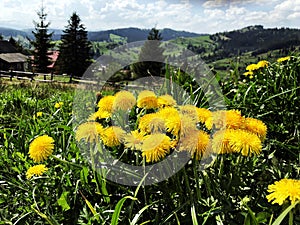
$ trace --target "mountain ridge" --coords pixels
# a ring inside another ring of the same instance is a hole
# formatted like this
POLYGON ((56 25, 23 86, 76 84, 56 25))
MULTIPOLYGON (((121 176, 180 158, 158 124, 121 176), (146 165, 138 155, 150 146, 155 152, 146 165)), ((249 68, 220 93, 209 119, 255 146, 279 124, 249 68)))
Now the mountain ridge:
MULTIPOLYGON (((146 39, 151 29, 144 29, 133 27, 126 28, 121 28, 105 30, 95 31, 88 31, 88 39, 91 41, 110 41, 110 34, 112 34, 127 38, 127 42, 141 41, 146 39)), ((163 40, 167 41, 179 37, 195 37, 204 35, 208 34, 201 34, 193 32, 174 30, 169 28, 160 29, 161 35, 162 33, 163 40)), ((6 38, 11 36, 14 37, 21 36, 26 38, 33 39, 34 37, 32 33, 33 29, 23 29, 23 30, 5 27, 0 27, 0 34, 6 38)), ((49 29, 49 32, 53 32, 52 40, 60 40, 62 33, 63 35, 63 30, 57 29, 49 29)))

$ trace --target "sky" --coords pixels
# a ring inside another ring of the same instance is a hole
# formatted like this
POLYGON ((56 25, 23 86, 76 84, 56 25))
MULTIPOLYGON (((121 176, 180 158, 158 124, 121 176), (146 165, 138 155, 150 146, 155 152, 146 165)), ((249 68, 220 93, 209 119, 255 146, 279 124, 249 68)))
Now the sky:
POLYGON ((296 28, 300 28, 300 0, 151 0, 78 0, 0 0, 0 27, 5 27, 23 29, 34 28, 34 21, 39 21, 37 13, 43 5, 47 14, 47 20, 50 24, 49 29, 63 29, 68 25, 68 21, 73 12, 77 13, 88 31, 97 31, 111 29, 133 27, 148 29, 155 27, 159 29, 168 28, 176 30, 210 34, 221 32, 234 30, 253 25, 262 25, 266 28, 285 27, 296 28))

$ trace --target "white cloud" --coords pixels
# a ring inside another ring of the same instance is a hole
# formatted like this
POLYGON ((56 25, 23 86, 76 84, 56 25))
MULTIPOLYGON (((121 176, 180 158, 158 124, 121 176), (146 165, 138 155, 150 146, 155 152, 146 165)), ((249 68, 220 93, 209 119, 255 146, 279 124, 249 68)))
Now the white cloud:
MULTIPOLYGON (((64 29, 72 13, 76 11, 88 30, 98 30, 111 29, 125 27, 131 27, 150 28, 156 25, 159 29, 167 27, 174 29, 192 31, 202 33, 212 33, 236 29, 255 24, 261 24, 269 27, 284 26, 288 27, 290 25, 299 27, 298 21, 300 20, 300 1, 290 0, 204 0, 156 0, 152 1, 140 0, 83 0, 79 1, 75 0, 43 0, 48 14, 47 20, 51 22, 51 28, 57 28, 64 29)), ((41 7, 41 0, 30 0, 26 1, 16 0, 2 0, 0 3, 1 12, 0 17, 0 26, 7 26, 29 28, 33 27, 32 20, 38 20, 36 13, 41 7)))
POLYGON ((261 5, 272 4, 279 0, 206 0, 205 2, 204 0, 203 7, 206 8, 213 8, 224 7, 240 5, 255 4, 261 5))

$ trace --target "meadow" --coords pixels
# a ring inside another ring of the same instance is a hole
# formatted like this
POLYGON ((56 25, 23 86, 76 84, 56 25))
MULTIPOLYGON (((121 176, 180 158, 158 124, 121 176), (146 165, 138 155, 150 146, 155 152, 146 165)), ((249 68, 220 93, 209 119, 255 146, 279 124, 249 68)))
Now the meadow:
POLYGON ((182 78, 183 74, 179 70, 168 68, 166 77, 184 88, 191 97, 193 105, 184 105, 178 102, 173 91, 167 88, 166 92, 154 93, 150 90, 134 93, 118 90, 101 93, 101 99, 94 95, 94 102, 87 102, 82 107, 94 113, 82 119, 74 127, 74 120, 79 121, 73 106, 76 87, 61 84, 28 82, 9 83, 0 80, 0 224, 132 224, 178 224, 257 225, 300 224, 300 155, 299 142, 300 120, 299 116, 300 98, 300 56, 295 53, 271 63, 265 60, 245 66, 244 71, 235 70, 235 66, 226 76, 216 74, 227 109, 219 110, 208 107, 206 98, 196 85, 191 85, 191 80, 182 78), (108 169, 99 169, 96 164, 104 158, 103 152, 108 152, 120 161, 132 165, 146 168, 164 160, 171 155, 169 166, 177 159, 188 159, 184 166, 165 179, 144 186, 148 173, 140 178, 140 182, 134 185, 127 185, 106 179, 111 174, 108 169), (127 125, 121 122, 116 125, 112 122, 121 118, 125 115, 129 115, 127 125), (87 150, 82 153, 81 146, 87 150), (114 130, 110 130, 114 126, 119 126, 114 130))

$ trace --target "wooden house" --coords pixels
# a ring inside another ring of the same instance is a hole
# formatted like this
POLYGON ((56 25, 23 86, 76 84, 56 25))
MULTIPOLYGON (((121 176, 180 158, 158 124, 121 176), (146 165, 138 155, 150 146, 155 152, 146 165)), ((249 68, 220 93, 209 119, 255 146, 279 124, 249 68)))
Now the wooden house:
POLYGON ((28 63, 28 58, 27 56, 23 54, 18 52, 16 48, 9 42, 4 40, 0 40, 0 70, 4 70, 6 71, 11 70, 20 71, 24 71, 27 69, 28 63))

